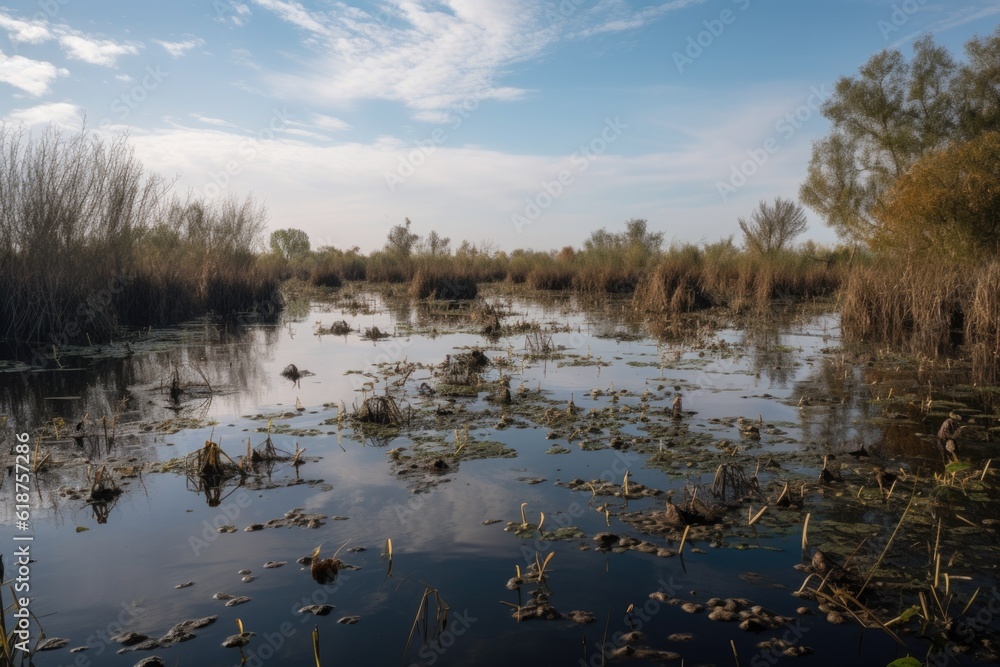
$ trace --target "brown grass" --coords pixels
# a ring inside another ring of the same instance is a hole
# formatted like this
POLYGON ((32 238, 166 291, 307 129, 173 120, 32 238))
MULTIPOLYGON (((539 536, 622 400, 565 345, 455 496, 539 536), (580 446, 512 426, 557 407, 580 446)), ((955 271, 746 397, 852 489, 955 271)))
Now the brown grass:
POLYGON ((996 383, 1000 375, 1000 259, 987 264, 971 267, 928 262, 917 265, 896 261, 888 261, 855 270, 846 280, 840 299, 843 332, 849 340, 890 344, 911 353, 935 357, 960 355, 964 350, 972 361, 973 380, 980 383, 996 383))
POLYGON ((478 289, 474 274, 467 273, 456 267, 449 267, 436 264, 419 268, 414 276, 410 286, 409 293, 413 298, 422 299, 432 298, 442 300, 465 300, 477 298, 478 289))
POLYGON ((201 201, 182 202, 168 198, 168 184, 159 176, 147 174, 123 138, 104 143, 85 134, 65 135, 53 129, 38 137, 7 127, 0 129, 0 297, 0 354, 43 358, 62 346, 104 342, 117 334, 122 325, 148 326, 174 323, 207 312, 226 314, 249 311, 276 311, 280 306, 277 274, 258 262, 256 253, 265 224, 265 212, 250 199, 209 204, 201 201))

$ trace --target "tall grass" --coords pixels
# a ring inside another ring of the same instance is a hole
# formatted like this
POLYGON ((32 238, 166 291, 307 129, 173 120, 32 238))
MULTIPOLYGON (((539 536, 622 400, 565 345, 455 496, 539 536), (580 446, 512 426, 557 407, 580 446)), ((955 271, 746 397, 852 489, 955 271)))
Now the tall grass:
POLYGON ((918 265, 901 261, 884 261, 853 271, 845 282, 840 298, 842 325, 846 338, 857 341, 887 343, 916 354, 934 357, 956 355, 964 346, 972 361, 974 378, 977 382, 994 383, 1000 380, 1000 259, 987 264, 972 266, 927 262, 918 265))
POLYGON ((104 341, 112 337, 122 325, 166 324, 209 311, 228 313, 276 306, 277 279, 258 266, 255 251, 265 224, 264 211, 249 199, 242 203, 234 200, 212 205, 202 202, 181 203, 169 198, 169 182, 145 171, 124 137, 105 142, 82 132, 68 136, 53 128, 35 137, 20 128, 2 125, 0 131, 0 354, 20 357, 34 349, 104 341))
POLYGON ((767 255, 760 255, 740 252, 730 245, 723 243, 703 249, 690 245, 671 248, 652 269, 647 277, 640 281, 633 298, 633 305, 638 311, 650 314, 670 314, 691 312, 712 307, 726 307, 738 312, 767 310, 777 303, 789 303, 832 296, 838 289, 845 273, 844 268, 817 261, 805 253, 789 252, 767 255))

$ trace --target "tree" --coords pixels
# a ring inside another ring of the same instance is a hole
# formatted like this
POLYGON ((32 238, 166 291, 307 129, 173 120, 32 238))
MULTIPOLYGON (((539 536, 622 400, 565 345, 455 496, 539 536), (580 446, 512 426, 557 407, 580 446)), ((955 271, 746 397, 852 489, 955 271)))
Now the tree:
POLYGON ((292 228, 275 230, 270 236, 269 244, 272 251, 287 260, 304 255, 310 251, 310 241, 308 236, 304 231, 292 228))
POLYGON ((404 224, 394 226, 390 229, 385 247, 386 252, 404 257, 409 257, 412 253, 420 238, 418 235, 410 231, 411 222, 408 217, 404 219, 404 224))
POLYGON ((659 252, 663 241, 663 232, 648 232, 646 220, 633 218, 625 222, 626 228, 624 232, 612 233, 603 228, 593 232, 589 238, 584 241, 584 250, 588 252, 625 252, 648 256, 659 252))
POLYGON ((814 143, 806 180, 798 193, 802 202, 822 215, 841 237, 870 242, 877 236, 879 221, 873 212, 901 176, 924 155, 940 150, 953 141, 969 141, 986 131, 1000 129, 1000 28, 988 38, 972 40, 966 44, 968 63, 958 66, 945 48, 936 46, 929 35, 915 41, 913 59, 908 63, 899 50, 886 50, 872 57, 854 77, 843 77, 836 83, 833 95, 823 104, 822 112, 832 123, 831 135, 814 143))
POLYGON ((790 241, 807 229, 807 221, 805 213, 801 206, 789 199, 777 197, 772 205, 762 200, 748 221, 740 216, 738 222, 744 236, 744 246, 751 252, 767 255, 778 252, 785 248, 790 241))
POLYGON ((883 202, 873 211, 880 225, 875 240, 875 246, 895 250, 913 257, 946 258, 955 261, 966 261, 997 256, 1000 251, 1000 182, 996 176, 1000 171, 1000 132, 987 132, 973 141, 961 142, 922 158, 898 180, 883 202))
POLYGON ((441 256, 445 256, 450 254, 450 238, 440 236, 436 231, 432 230, 423 241, 423 251, 432 257, 441 256))

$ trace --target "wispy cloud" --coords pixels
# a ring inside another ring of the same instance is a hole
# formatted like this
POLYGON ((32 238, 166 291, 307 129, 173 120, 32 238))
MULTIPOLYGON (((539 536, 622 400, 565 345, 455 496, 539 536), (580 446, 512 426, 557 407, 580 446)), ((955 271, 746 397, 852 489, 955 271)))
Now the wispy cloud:
POLYGON ((118 58, 124 55, 137 55, 142 47, 141 43, 135 42, 117 42, 113 40, 90 37, 74 31, 74 34, 64 34, 59 37, 59 43, 65 50, 69 58, 83 61, 91 64, 115 68, 118 58))
POLYGON ((350 125, 341 119, 322 114, 315 113, 310 116, 313 126, 320 129, 335 131, 344 131, 350 129, 350 125))
POLYGON ((223 127, 236 128, 236 125, 223 119, 205 116, 197 113, 190 113, 189 116, 202 123, 208 124, 210 125, 223 127))
POLYGON ((205 44, 204 39, 194 37, 181 41, 174 42, 158 40, 152 40, 161 46, 175 59, 183 56, 187 51, 205 44))
POLYGON ((490 84, 513 65, 535 57, 557 38, 558 33, 545 19, 544 8, 533 0, 514 0, 486 3, 473 0, 416 0, 394 4, 391 22, 337 2, 329 12, 311 11, 297 2, 286 0, 255 0, 257 4, 303 32, 302 44, 317 54, 304 73, 299 62, 293 72, 272 72, 264 78, 278 93, 343 104, 365 99, 381 99, 402 102, 418 119, 438 121, 464 100, 516 99, 527 92, 513 87, 495 88, 490 84))
POLYGON ((57 67, 49 62, 30 59, 19 55, 8 56, 0 50, 0 82, 6 83, 20 89, 33 96, 38 97, 47 93, 52 82, 59 77, 69 75, 68 70, 57 67))
POLYGON ((639 29, 661 18, 666 14, 705 2, 705 0, 676 0, 647 7, 637 11, 628 3, 623 0, 603 0, 582 15, 583 22, 591 24, 586 27, 582 27, 570 33, 570 38, 585 38, 600 34, 639 29))
POLYGON ((890 48, 897 48, 927 33, 935 34, 947 31, 1000 13, 1000 5, 996 4, 994 0, 980 0, 979 5, 956 7, 952 5, 926 5, 920 10, 930 16, 937 14, 945 14, 939 18, 901 37, 890 44, 890 48))

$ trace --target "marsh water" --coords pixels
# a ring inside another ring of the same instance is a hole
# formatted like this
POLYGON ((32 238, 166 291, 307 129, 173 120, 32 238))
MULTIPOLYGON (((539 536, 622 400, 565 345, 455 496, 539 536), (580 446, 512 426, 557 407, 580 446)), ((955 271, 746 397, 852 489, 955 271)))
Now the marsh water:
MULTIPOLYGON (((882 588, 864 604, 886 622, 904 612, 937 571, 949 573, 950 614, 956 617, 978 588, 970 613, 989 610, 996 588, 995 490, 988 467, 999 421, 982 388, 954 386, 950 367, 842 346, 837 316, 816 307, 737 323, 705 317, 654 337, 645 324, 629 320, 627 303, 488 293, 473 304, 423 303, 351 288, 331 297, 293 300, 278 321, 235 326, 209 321, 140 334, 98 350, 68 351, 45 370, 13 368, 0 375, 0 413, 7 415, 5 451, 16 432, 30 432, 34 458, 49 457, 31 479, 30 607, 46 637, 69 639, 67 646, 35 654, 35 665, 133 665, 154 654, 173 665, 313 665, 315 629, 322 665, 602 665, 602 646, 625 664, 681 664, 887 664, 907 654, 973 664, 988 657, 996 622, 991 611, 971 642, 949 641, 916 621, 892 624, 895 634, 851 619, 831 624, 820 600, 795 595, 808 575, 802 568, 816 547, 840 560, 882 588), (191 472, 191 458, 210 440, 236 461, 268 440, 284 456, 210 482, 191 472), (724 515, 688 534, 680 556, 680 530, 643 530, 643 521, 668 505, 693 506, 695 496, 720 507, 724 515), (760 605, 779 620, 766 628, 712 620, 704 607, 711 598, 741 598, 744 609, 760 605), (948 471, 933 433, 954 410, 973 428, 958 443, 962 469, 948 471), (120 644, 123 631, 158 639, 183 620, 217 617, 185 640, 146 651, 120 644), (760 483, 756 499, 712 498, 713 479, 723 464, 760 483), (354 414, 372 396, 390 397, 405 421, 397 426, 361 423, 354 414), (298 560, 316 550, 351 567, 320 585, 298 560), (99 503, 87 495, 101 467, 123 491, 99 503), (487 358, 460 382, 448 370, 476 350, 487 358), (760 644, 776 637, 807 654, 791 658, 760 644), (488 335, 478 314, 486 303, 502 324, 488 335), (243 648, 223 648, 224 639, 242 630, 254 634, 243 648), (774 503, 786 482, 796 500, 786 508, 774 503), (879 488, 878 471, 894 471, 896 488, 879 488), (297 509, 312 520, 267 524, 297 509), (299 612, 311 604, 334 606, 327 616, 299 612), (250 598, 231 607, 217 593, 250 598), (339 320, 350 327, 342 336, 327 332, 339 320), (945 562, 934 565, 935 530, 945 562), (837 479, 820 483, 824 460, 837 479), (296 380, 281 375, 290 363, 302 373, 296 380), (803 555, 803 523, 809 514, 808 547, 803 555)), ((4 473, 1 541, 10 579, 15 530, 12 467, 4 473)))

